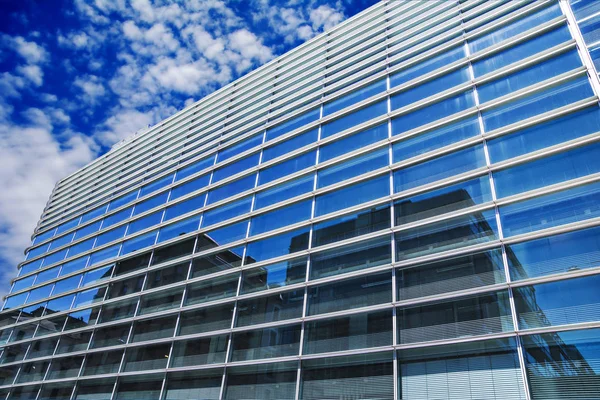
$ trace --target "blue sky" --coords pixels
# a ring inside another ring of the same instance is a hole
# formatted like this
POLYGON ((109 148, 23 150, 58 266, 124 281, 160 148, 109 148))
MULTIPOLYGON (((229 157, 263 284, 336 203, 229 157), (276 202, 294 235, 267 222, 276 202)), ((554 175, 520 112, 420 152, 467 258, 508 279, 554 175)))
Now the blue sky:
POLYGON ((56 181, 86 164, 108 150, 112 144, 142 128, 155 123, 239 77, 373 4, 375 0, 58 0, 47 1, 22 0, 0 2, 0 187, 0 295, 5 295, 31 235, 56 181))

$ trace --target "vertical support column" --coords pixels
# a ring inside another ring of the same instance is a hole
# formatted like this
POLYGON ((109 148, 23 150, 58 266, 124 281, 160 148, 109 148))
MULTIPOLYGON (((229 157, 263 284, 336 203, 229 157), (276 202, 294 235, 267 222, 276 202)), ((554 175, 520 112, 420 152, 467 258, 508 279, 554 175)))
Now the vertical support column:
POLYGON ((576 43, 579 53, 585 67, 586 67, 593 91, 594 91, 595 95, 600 97, 600 78, 595 68, 593 61, 585 43, 584 39, 568 0, 559 0, 560 7, 564 15, 566 16, 569 30, 576 43))
MULTIPOLYGON (((492 199, 494 203, 494 210, 498 233, 498 238, 502 241, 504 240, 500 216, 497 204, 497 197, 493 175, 490 168, 491 164, 487 142, 485 138, 485 128, 481 113, 478 109, 478 120, 483 147, 484 154, 488 171, 488 176, 492 199)), ((510 286, 510 274, 504 244, 501 245, 502 256, 505 278, 509 286, 508 290, 509 304, 513 328, 516 332, 518 329, 518 324, 512 289, 510 286)), ((518 357, 526 399, 530 400, 529 387, 526 374, 523 355, 519 337, 516 335, 518 357)), ((476 106, 479 107, 480 103, 478 95, 477 87, 473 84, 473 94, 476 106)), ((472 63, 469 62, 468 68, 471 81, 473 82, 475 78, 472 63)), ((467 57, 471 57, 469 46, 465 40, 464 46, 467 57)))

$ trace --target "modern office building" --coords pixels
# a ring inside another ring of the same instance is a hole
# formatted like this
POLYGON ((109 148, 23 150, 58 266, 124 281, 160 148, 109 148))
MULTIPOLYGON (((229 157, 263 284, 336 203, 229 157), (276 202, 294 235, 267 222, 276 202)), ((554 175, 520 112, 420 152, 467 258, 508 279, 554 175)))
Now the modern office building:
POLYGON ((431 1, 384 1, 117 146, 94 162, 56 184, 0 314, 0 399, 345 399, 599 399, 600 393, 600 81, 595 68, 595 41, 599 40, 600 1, 431 1))

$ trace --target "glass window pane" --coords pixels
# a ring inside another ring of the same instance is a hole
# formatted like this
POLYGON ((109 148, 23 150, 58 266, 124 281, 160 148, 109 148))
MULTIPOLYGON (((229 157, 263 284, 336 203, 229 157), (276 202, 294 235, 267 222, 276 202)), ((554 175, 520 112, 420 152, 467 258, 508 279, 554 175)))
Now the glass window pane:
POLYGON ((169 343, 165 344, 151 345, 132 348, 127 349, 125 364, 123 370, 125 372, 150 370, 166 368, 171 345, 169 343))
POLYGON ((591 228, 557 235, 505 246, 512 280, 518 280, 596 267, 600 252, 600 228, 591 228))
POLYGON ((111 265, 103 267, 90 271, 86 272, 83 277, 81 284, 82 287, 108 279, 111 277, 113 271, 114 265, 111 265))
POLYGON ((227 375, 224 399, 233 400, 244 398, 265 399, 271 398, 276 399, 293 399, 295 395, 297 363, 278 363, 274 364, 263 364, 257 365, 228 368, 227 375))
POLYGON ((445 178, 462 173, 485 166, 485 157, 482 144, 476 146, 461 150, 426 161, 419 164, 400 169, 394 172, 394 192, 400 192, 445 178))
POLYGON ((166 221, 202 208, 204 206, 206 194, 200 194, 166 208, 164 217, 162 221, 166 221))
POLYGON ((227 178, 243 171, 246 171, 258 165, 260 153, 256 153, 234 162, 223 167, 217 168, 213 173, 212 179, 212 183, 215 183, 225 178, 227 178))
POLYGON ((169 193, 170 192, 166 191, 153 197, 136 204, 134 209, 133 216, 140 214, 156 207, 165 203, 167 200, 169 193))
POLYGON ((260 170, 258 184, 262 185, 280 178, 287 176, 315 165, 316 159, 316 151, 313 150, 280 163, 274 165, 264 169, 260 170))
POLYGON ((108 379, 88 380, 82 380, 78 383, 75 395, 74 400, 101 400, 110 399, 115 382, 115 378, 106 378, 108 379))
POLYGON ((16 383, 24 383, 43 380, 46 371, 49 365, 49 361, 40 361, 21 365, 21 370, 17 378, 16 383))
MULTIPOLYGON (((201 189, 209 185, 210 177, 210 173, 202 176, 195 178, 183 184, 173 187, 170 194, 169 201, 172 201, 178 198, 201 189)), ((202 197, 203 195, 197 196, 202 197)))
POLYGON ((26 359, 33 359, 41 357, 51 356, 54 352, 59 338, 54 337, 54 338, 47 339, 31 342, 30 348, 27 355, 26 359))
POLYGON ((390 214, 389 205, 382 205, 355 213, 318 223, 313 225, 313 247, 351 238, 373 232, 390 227, 390 214))
POLYGON ((121 256, 149 247, 155 244, 158 232, 158 230, 153 230, 153 231, 145 233, 141 235, 123 242, 122 247, 120 253, 121 256))
POLYGON ((242 294, 277 288, 297 283, 304 282, 306 274, 307 257, 302 257, 263 266, 243 271, 242 278, 242 285, 241 292, 242 294))
POLYGON ((444 52, 440 54, 436 52, 436 54, 416 64, 403 69, 390 76, 390 87, 395 87, 412 80, 425 74, 446 66, 465 57, 466 57, 464 46, 460 45, 449 50, 444 50, 444 52))
POLYGON ((514 330, 507 291, 500 291, 483 295, 473 296, 410 307, 398 308, 396 312, 398 328, 398 340, 400 344, 432 341, 460 337, 483 335, 514 330))
POLYGON ((87 350, 88 344, 89 344, 92 332, 87 330, 86 332, 78 332, 64 335, 60 337, 60 341, 57 349, 55 354, 63 354, 67 353, 83 351, 87 350))
POLYGON ((323 116, 329 115, 359 102, 382 92, 386 91, 387 87, 386 79, 382 79, 344 95, 343 96, 328 102, 323 105, 323 116))
POLYGON ((501 249, 496 249, 488 251, 450 258, 434 262, 421 264, 396 271, 397 287, 397 299, 401 301, 478 287, 506 282, 501 249))
POLYGON ((310 354, 334 352, 392 345, 392 309, 384 311, 359 314, 354 314, 340 318, 334 318, 310 322, 306 326, 303 354, 310 354))
POLYGON ((131 222, 130 222, 127 234, 130 235, 137 232, 148 228, 158 224, 161 222, 162 218, 163 211, 162 210, 146 216, 131 222))
POLYGON ((94 349, 99 348, 123 345, 127 343, 131 325, 130 323, 119 325, 113 325, 108 327, 100 328, 95 330, 90 348, 94 349))
POLYGON ((99 247, 103 245, 114 241, 120 239, 124 236, 127 229, 127 225, 125 224, 113 229, 103 233, 97 236, 96 243, 95 241, 94 247, 99 247))
POLYGON ((179 181, 195 173, 205 169, 213 165, 214 163, 216 154, 212 155, 197 161, 182 168, 177 171, 175 181, 179 181))
POLYGON ((425 106, 409 113, 396 118, 392 120, 393 128, 393 135, 398 135, 402 133, 426 124, 446 117, 475 106, 473 92, 470 90, 461 94, 445 99, 441 100, 430 105, 425 106))
POLYGON ((598 392, 599 377, 594 369, 597 364, 598 354, 600 350, 600 333, 598 329, 557 332, 538 335, 525 335, 523 339, 525 366, 533 399, 567 398, 571 397, 582 398, 594 398, 598 392))
POLYGON ((306 112, 294 118, 283 123, 267 129, 266 134, 266 141, 270 140, 292 131, 311 122, 315 121, 319 118, 320 112, 320 108, 316 108, 306 112))
POLYGON ((563 26, 506 49, 473 63, 474 76, 478 77, 501 68, 515 62, 519 61, 571 39, 571 36, 566 25, 563 26))
POLYGON ((181 400, 186 398, 193 399, 219 400, 223 371, 222 369, 214 370, 208 370, 204 369, 199 371, 193 371, 177 372, 168 374, 164 400, 181 400))
POLYGON ((600 165, 597 161, 600 156, 600 143, 594 143, 577 148, 547 157, 528 162, 514 167, 494 172, 494 180, 498 197, 500 198, 550 185, 596 173, 600 170, 600 165))
POLYGON ((243 361, 298 355, 299 353, 301 325, 291 325, 293 326, 278 327, 235 333, 232 340, 232 349, 231 362, 243 361))
POLYGON ((123 296, 141 291, 144 279, 144 275, 139 275, 128 279, 112 282, 109 286, 109 290, 108 294, 107 299, 111 299, 123 296))
POLYGON ((323 125, 322 124, 321 137, 322 139, 328 137, 379 116, 387 113, 387 101, 385 100, 370 105, 343 116, 323 125))
POLYGON ((157 242, 158 243, 178 237, 198 230, 200 222, 200 216, 196 216, 178 222, 173 224, 162 227, 159 231, 157 242))
POLYGON ((264 148, 261 163, 264 163, 305 146, 311 143, 316 142, 318 134, 318 129, 314 129, 283 141, 273 146, 264 148))
POLYGON ((73 304, 73 308, 77 308, 96 303, 101 301, 104 299, 106 291, 106 286, 101 286, 103 287, 94 288, 84 291, 78 293, 73 304))
POLYGON ((117 350, 115 351, 105 351, 90 353, 86 356, 85 366, 82 375, 86 376, 93 375, 114 373, 118 372, 124 350, 117 350))
POLYGON ((250 212, 252 201, 252 196, 250 196, 237 200, 209 210, 203 213, 202 227, 210 226, 218 223, 233 218, 242 214, 250 212))
POLYGON ((221 363, 225 361, 225 356, 228 340, 228 335, 226 335, 212 337, 188 340, 184 341, 179 341, 174 343, 172 360, 170 367, 176 368, 188 366, 221 363))
POLYGON ((266 323, 301 317, 304 298, 304 290, 295 290, 297 291, 286 292, 259 298, 240 301, 238 302, 236 322, 237 326, 246 326, 266 323))
POLYGON ((147 276, 146 285, 145 289, 152 289, 158 287, 175 283, 186 279, 189 267, 189 261, 187 262, 179 263, 175 265, 157 270, 149 271, 147 276))
POLYGON ((116 224, 117 223, 125 220, 129 218, 130 217, 132 213, 133 207, 128 207, 128 208, 120 211, 104 218, 103 220, 102 229, 104 229, 116 224))
POLYGON ((310 219, 312 208, 312 199, 309 199, 290 205, 253 217, 250 224, 250 236, 259 234, 310 219))
POLYGON ((494 211, 485 211, 479 213, 453 218, 448 220, 403 231, 396 234, 396 241, 397 261, 476 244, 498 239, 496 220, 494 211))
POLYGON ((154 253, 152 258, 151 265, 168 262, 168 261, 192 254, 194 250, 195 238, 192 238, 179 242, 163 247, 154 250, 154 253))
POLYGON ((220 150, 217 155, 217 163, 221 162, 232 157, 242 153, 245 151, 257 146, 261 144, 263 139, 263 132, 245 139, 233 145, 220 150))
POLYGON ((230 243, 245 238, 246 236, 248 224, 248 219, 240 222, 235 223, 203 233, 199 235, 195 251, 198 252, 230 243))
MULTIPOLYGON (((69 330, 74 329, 82 328, 95 325, 99 315, 100 307, 91 308, 71 313, 66 317, 65 331, 69 330)), ((56 329, 54 330, 61 331, 62 323, 55 322, 56 329)), ((64 322, 64 317, 61 317, 63 322, 64 322)))
POLYGON ((167 310, 180 307, 183 294, 183 288, 176 288, 170 290, 162 291, 142 296, 140 302, 140 308, 138 314, 143 315, 167 310))
POLYGON ((191 278, 194 278, 212 274, 241 266, 242 262, 243 246, 242 247, 238 247, 194 259, 192 263, 192 271, 191 278))
POLYGON ((143 320, 134 322, 132 337, 131 342, 139 342, 164 338, 170 337, 174 336, 175 326, 177 315, 168 317, 143 320))
POLYGON ((445 187, 440 189, 435 189, 415 196, 402 199, 395 202, 394 205, 395 225, 401 225, 436 216, 492 201, 489 176, 486 175, 479 178, 445 187))
MULTIPOLYGON (((428 152, 460 141, 480 134, 479 122, 477 117, 468 117, 457 122, 427 131, 417 135, 411 136, 404 140, 396 142, 392 145, 393 151, 393 162, 397 163, 428 152)), ((392 120, 392 130, 396 135, 396 131, 401 130, 403 127, 398 125, 402 120, 392 120)))
POLYGON ((137 198, 139 190, 137 189, 133 191, 112 201, 109 205, 107 212, 118 208, 133 201, 137 198))
POLYGON ((506 135, 487 141, 491 162, 494 163, 525 154, 585 135, 600 131, 600 110, 597 106, 595 106, 573 113, 506 135))
POLYGON ((600 275, 591 276, 535 285, 516 288, 514 292, 515 306, 517 312, 520 329, 529 329, 541 327, 582 323, 600 320, 600 309, 598 305, 600 301, 600 293, 597 289, 600 282, 600 275))
POLYGON ((310 279, 317 279, 363 269, 370 268, 386 264, 391 263, 391 248, 390 235, 379 238, 368 240, 337 248, 316 253, 311 256, 310 279))
POLYGON ((549 21, 561 15, 561 11, 557 3, 552 6, 545 8, 539 11, 530 14, 526 14, 526 16, 508 24, 504 24, 488 33, 468 42, 472 53, 479 51, 525 31, 535 26, 544 22, 549 21))
POLYGON ((589 97, 593 95, 588 79, 584 76, 550 88, 522 97, 488 110, 482 112, 483 121, 486 131, 490 131, 519 121, 572 103, 589 97))
POLYGON ((134 315, 138 300, 137 297, 136 299, 128 300, 120 302, 108 304, 103 305, 99 323, 100 322, 102 323, 119 320, 126 318, 132 317, 134 315))
POLYGON ((378 177, 369 179, 362 182, 341 188, 336 190, 316 197, 315 216, 320 216, 342 209, 350 207, 389 195, 389 175, 383 175, 378 177))
POLYGON ((119 261, 116 265, 115 272, 114 276, 119 276, 131 272, 148 267, 149 262, 151 253, 145 253, 125 260, 119 261))
POLYGON ((294 253, 308 248, 309 234, 309 228, 305 227, 299 229, 249 243, 247 246, 246 259, 246 264, 263 261, 272 258, 294 253))
POLYGON ((320 147, 319 152, 319 162, 321 163, 357 149, 361 148, 388 138, 388 128, 387 124, 382 124, 346 137, 326 145, 320 147))
POLYGON ((204 308, 186 312, 182 312, 178 328, 177 336, 183 336, 191 334, 195 334, 208 332, 231 328, 234 307, 234 303, 224 304, 212 307, 204 308))
POLYGON ((89 235, 99 230, 102 223, 102 221, 100 220, 79 229, 75 232, 75 234, 73 240, 79 239, 89 235))
POLYGON ((415 87, 412 87, 393 96, 391 96, 391 109, 398 109, 406 106, 423 99, 459 85, 470 80, 470 75, 467 67, 459 69, 437 78, 432 79, 415 87))
POLYGON ((69 358, 55 359, 53 361, 50 370, 46 379, 63 379, 76 377, 79 373, 80 368, 83 361, 83 357, 67 357, 69 358))
POLYGON ((308 290, 308 314, 313 315, 363 307, 384 303, 388 303, 392 301, 392 285, 390 272, 385 272, 337 282, 310 287, 308 290))
POLYGON ((455 398, 471 400, 487 399, 492 400, 516 399, 524 400, 526 396, 516 345, 513 338, 457 344, 409 349, 398 352, 399 391, 403 394, 401 399, 407 400, 415 398, 455 398))
POLYGON ((209 191, 208 196, 208 200, 207 204, 212 204, 216 202, 224 199, 238 194, 248 190, 254 188, 256 179, 256 174, 252 174, 243 178, 238 179, 232 182, 222 186, 216 188, 209 191))
POLYGON ((531 66, 507 76, 504 76, 491 82, 481 85, 477 87, 480 102, 484 103, 516 91, 542 81, 569 71, 581 66, 581 60, 576 50, 572 50, 535 65, 531 66))
POLYGON ((255 196, 254 209, 256 210, 295 197, 313 190, 314 180, 314 175, 307 175, 282 184, 277 185, 269 189, 259 192, 255 196))
MULTIPOLYGON (((92 266, 99 263, 116 257, 119 253, 121 246, 120 244, 116 244, 105 249, 93 252, 90 256, 88 266, 92 266)), ((63 268, 64 271, 64 265, 63 268)))
POLYGON ((314 400, 326 398, 337 399, 342 398, 365 399, 393 399, 394 393, 392 353, 377 353, 369 354, 302 361, 301 399, 314 400))
POLYGON ((237 292, 238 280, 238 274, 234 274, 223 277, 216 278, 191 284, 187 287, 187 294, 185 302, 185 305, 197 304, 235 296, 237 292))
POLYGON ((319 170, 317 174, 318 178, 318 183, 317 187, 320 188, 343 181, 368 172, 373 171, 386 166, 389 164, 389 155, 388 148, 385 147, 363 155, 361 155, 344 162, 319 170))
POLYGON ((48 384, 44 385, 37 400, 70 400, 75 386, 75 382, 70 382, 66 383, 62 383, 48 384))
POLYGON ((553 193, 501 207, 499 209, 504 235, 508 237, 564 224, 588 219, 597 216, 600 212, 599 204, 600 184, 596 183, 588 185, 580 186, 559 192, 553 193))

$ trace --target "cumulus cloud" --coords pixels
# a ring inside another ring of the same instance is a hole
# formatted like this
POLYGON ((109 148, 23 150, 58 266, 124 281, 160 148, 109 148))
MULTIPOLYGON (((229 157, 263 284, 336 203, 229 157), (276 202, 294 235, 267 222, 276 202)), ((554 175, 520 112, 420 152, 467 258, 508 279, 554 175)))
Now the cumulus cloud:
POLYGON ((28 41, 24 38, 20 36, 16 36, 18 37, 11 38, 10 43, 11 42, 14 49, 17 53, 20 56, 26 61, 31 64, 34 64, 44 62, 48 59, 48 52, 41 46, 34 42, 28 41))
POLYGON ((15 69, 19 72, 22 76, 26 78, 36 86, 41 86, 43 82, 43 72, 41 68, 37 65, 27 65, 23 66, 20 66, 15 69))
POLYGON ((317 8, 310 11, 310 20, 312 23, 313 29, 317 30, 321 29, 328 30, 332 28, 344 20, 344 16, 341 12, 337 11, 328 5, 321 5, 317 8))
MULTIPOLYGON (((4 279, 0 278, 4 283, 14 275, 14 266, 23 259, 23 249, 30 241, 30 237, 44 208, 49 194, 53 189, 55 182, 91 161, 97 154, 86 135, 70 132, 62 143, 58 142, 48 117, 44 118, 42 110, 31 109, 27 111, 29 122, 26 126, 18 125, 5 121, 0 123, 0 158, 2 166, 0 170, 0 184, 3 189, 0 193, 0 255, 7 265, 11 266, 8 271, 0 271, 0 275, 4 275, 4 279)), ((0 284, 0 295, 4 295, 9 286, 0 284)))
POLYGON ((74 85, 80 89, 84 94, 83 98, 87 103, 91 104, 95 104, 99 102, 105 94, 106 92, 105 88, 99 77, 92 75, 87 75, 85 76, 77 77, 74 82, 74 85))

